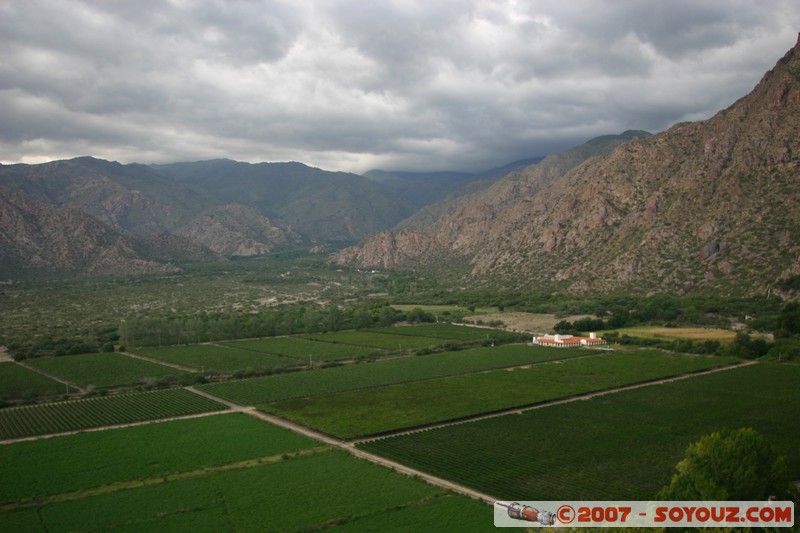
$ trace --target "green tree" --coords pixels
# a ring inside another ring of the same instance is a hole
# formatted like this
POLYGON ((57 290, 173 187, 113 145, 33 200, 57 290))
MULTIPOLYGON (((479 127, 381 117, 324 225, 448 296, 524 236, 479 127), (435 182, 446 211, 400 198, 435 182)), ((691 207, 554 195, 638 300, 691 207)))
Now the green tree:
POLYGON ((778 455, 767 439, 752 428, 741 428, 734 430, 728 429, 706 435, 688 447, 684 458, 676 466, 676 471, 669 484, 660 491, 657 499, 670 500, 765 500, 772 496, 783 498, 788 494, 789 480, 786 458, 778 455))
POLYGON ((342 325, 344 318, 344 316, 340 308, 336 304, 332 304, 328 310, 326 318, 327 327, 329 331, 337 331, 342 329, 342 325))
POLYGON ((781 311, 778 321, 778 329, 786 332, 791 335, 795 335, 800 334, 800 303, 796 302, 790 302, 781 311))
POLYGON ((754 339, 748 334, 740 331, 736 335, 734 341, 729 347, 730 354, 735 356, 753 359, 764 355, 769 351, 769 346, 764 339, 760 338, 754 339))
POLYGON ((572 323, 566 320, 562 320, 555 324, 553 328, 555 332, 565 334, 572 333, 575 329, 572 323))
POLYGON ((384 327, 391 326, 394 322, 395 318, 394 309, 387 305, 380 310, 379 317, 379 325, 384 327))
POLYGON ((416 307, 407 313, 406 318, 409 322, 419 323, 420 322, 433 322, 434 318, 420 307, 416 307))

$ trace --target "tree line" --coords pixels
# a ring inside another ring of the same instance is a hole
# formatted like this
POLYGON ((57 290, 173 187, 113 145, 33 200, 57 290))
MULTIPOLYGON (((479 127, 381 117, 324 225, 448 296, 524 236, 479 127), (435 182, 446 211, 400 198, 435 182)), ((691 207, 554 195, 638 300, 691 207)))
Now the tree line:
POLYGON ((359 305, 344 307, 333 305, 324 308, 317 306, 305 305, 252 313, 200 313, 189 316, 130 316, 120 321, 119 325, 99 328, 69 337, 53 338, 47 336, 22 342, 12 342, 7 345, 9 352, 18 360, 34 357, 69 355, 105 351, 123 350, 130 346, 149 347, 197 343, 249 338, 254 338, 390 326, 403 321, 418 323, 446 320, 447 316, 436 317, 417 307, 406 312, 396 309, 385 303, 370 305, 359 305))

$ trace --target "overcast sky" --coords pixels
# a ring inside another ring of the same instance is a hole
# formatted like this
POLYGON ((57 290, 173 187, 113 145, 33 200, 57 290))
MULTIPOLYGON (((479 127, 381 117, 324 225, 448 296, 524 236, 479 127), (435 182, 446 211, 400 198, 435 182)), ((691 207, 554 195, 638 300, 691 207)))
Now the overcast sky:
POLYGON ((300 161, 329 170, 361 172, 374 168, 401 170, 481 170, 519 159, 560 151, 599 135, 639 128, 657 133, 680 121, 705 119, 751 91, 765 72, 796 43, 800 23, 799 0, 230 0, 0 0, 0 161, 33 163, 86 155, 124 162, 175 162, 225 157, 245 161, 300 161))

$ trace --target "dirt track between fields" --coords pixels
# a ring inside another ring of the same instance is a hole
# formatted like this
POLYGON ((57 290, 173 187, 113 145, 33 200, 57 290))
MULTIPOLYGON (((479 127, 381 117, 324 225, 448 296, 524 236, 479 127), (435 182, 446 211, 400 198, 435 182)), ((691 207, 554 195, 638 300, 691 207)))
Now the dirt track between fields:
POLYGON ((173 368, 178 370, 195 373, 200 370, 190 367, 184 366, 159 359, 149 357, 129 352, 118 352, 121 354, 129 357, 146 361, 156 364, 173 368))
POLYGON ((237 410, 233 409, 215 411, 157 419, 135 422, 81 429, 49 434, 38 435, 13 439, 0 440, 0 445, 15 444, 15 443, 39 440, 85 433, 102 431, 155 424, 165 422, 206 417, 234 412, 245 412, 244 407, 237 410))
POLYGON ((585 400, 625 391, 687 379, 694 377, 751 365, 758 363, 754 361, 746 361, 740 363, 664 378, 592 392, 581 394, 560 399, 547 401, 527 406, 509 408, 490 413, 476 415, 457 420, 453 420, 386 433, 377 436, 360 438, 347 441, 355 445, 378 440, 463 424, 514 414, 521 414, 528 411, 585 400))
POLYGON ((39 374, 66 385, 75 389, 81 393, 86 393, 85 389, 79 386, 75 383, 64 379, 61 377, 46 371, 33 366, 27 364, 22 361, 17 361, 16 364, 27 369, 31 371, 39 374))
POLYGON ((419 478, 432 485, 442 487, 457 493, 492 504, 496 498, 459 484, 440 478, 357 448, 357 444, 388 438, 478 421, 573 402, 655 385, 672 382, 708 374, 756 364, 756 361, 746 361, 736 364, 609 389, 541 403, 535 405, 512 408, 488 414, 477 415, 458 420, 402 430, 377 436, 345 441, 283 418, 262 412, 251 406, 242 406, 190 386, 186 390, 225 405, 228 409, 219 411, 140 422, 94 428, 55 434, 0 441, 1 445, 74 434, 143 425, 236 412, 244 413, 264 421, 346 451, 354 456, 391 469, 403 474, 419 478))
POLYGON ((609 389, 542 403, 531 406, 513 408, 485 415, 477 415, 459 420, 440 423, 419 428, 413 428, 382 435, 376 438, 367 438, 345 441, 277 416, 258 411, 255 407, 242 407, 205 392, 190 387, 186 389, 215 401, 219 402, 273 424, 344 450, 359 458, 390 468, 400 473, 422 479, 431 485, 443 487, 466 496, 492 504, 497 498, 456 483, 446 480, 357 448, 360 443, 456 425, 513 414, 521 414, 527 411, 578 401, 586 400, 606 395, 680 380, 755 364, 757 361, 747 361, 739 363, 707 370, 609 389))

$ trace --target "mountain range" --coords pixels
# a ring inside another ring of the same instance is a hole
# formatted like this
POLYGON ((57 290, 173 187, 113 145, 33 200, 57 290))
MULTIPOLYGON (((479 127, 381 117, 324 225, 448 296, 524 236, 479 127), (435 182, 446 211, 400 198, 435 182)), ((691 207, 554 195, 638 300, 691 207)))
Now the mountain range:
POLYGON ((678 124, 663 133, 633 139, 614 148, 608 155, 587 158, 572 150, 505 177, 485 190, 427 208, 429 215, 406 225, 405 229, 382 232, 359 246, 343 250, 336 258, 338 264, 372 268, 422 267, 435 268, 469 264, 471 284, 489 283, 522 290, 608 293, 617 291, 684 293, 709 289, 724 294, 765 294, 778 283, 800 273, 800 66, 800 41, 767 73, 751 93, 706 121, 678 124))
POLYGON ((638 130, 600 137, 559 154, 517 162, 481 173, 415 173, 374 170, 362 175, 324 171, 297 162, 249 164, 226 159, 161 165, 122 164, 86 157, 34 165, 0 165, 0 278, 48 274, 91 275, 170 271, 182 261, 219 261, 236 256, 262 255, 287 246, 362 242, 342 250, 334 259, 337 264, 368 268, 468 269, 468 283, 531 291, 675 293, 711 290, 724 294, 762 294, 800 272, 800 40, 749 94, 706 121, 678 124, 656 136, 638 130))
POLYGON ((52 274, 127 274, 173 270, 177 261, 220 261, 230 257, 262 255, 281 248, 306 244, 353 242, 392 227, 429 202, 445 196, 467 183, 499 177, 497 169, 478 174, 458 173, 437 174, 372 172, 372 178, 343 172, 328 172, 296 162, 252 164, 227 160, 217 160, 161 165, 121 164, 89 157, 83 157, 34 165, 0 165, 0 276, 13 279, 52 274), (434 179, 453 175, 458 179, 434 179), (391 184, 381 183, 391 176, 391 184))

